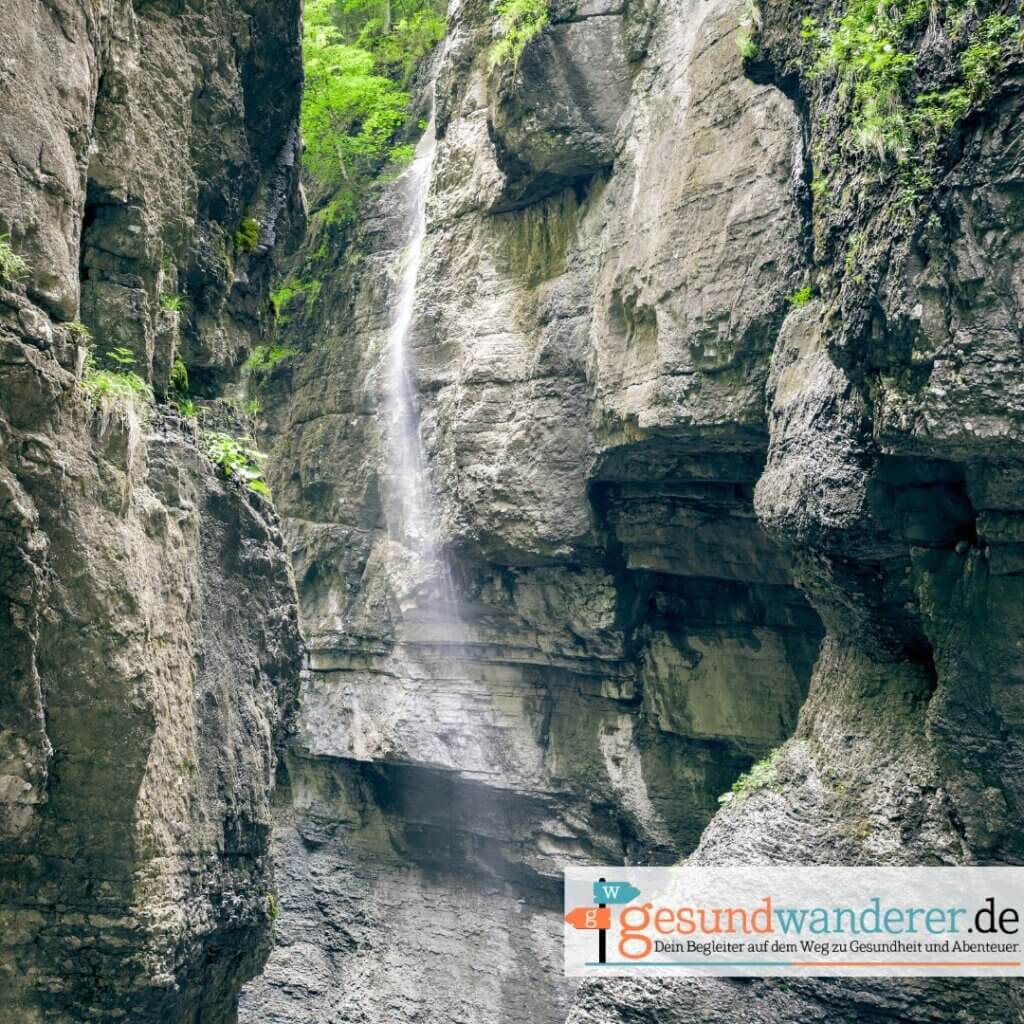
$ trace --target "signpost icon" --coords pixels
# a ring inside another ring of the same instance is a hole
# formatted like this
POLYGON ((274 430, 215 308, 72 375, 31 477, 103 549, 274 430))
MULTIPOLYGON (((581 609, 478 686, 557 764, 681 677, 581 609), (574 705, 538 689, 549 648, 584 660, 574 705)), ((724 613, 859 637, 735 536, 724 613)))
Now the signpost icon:
POLYGON ((606 963, 606 934, 611 925, 611 913, 610 906, 627 904, 640 895, 640 890, 628 882, 618 881, 608 881, 603 877, 593 884, 593 897, 597 907, 577 907, 565 916, 565 920, 578 930, 598 930, 598 963, 606 963))

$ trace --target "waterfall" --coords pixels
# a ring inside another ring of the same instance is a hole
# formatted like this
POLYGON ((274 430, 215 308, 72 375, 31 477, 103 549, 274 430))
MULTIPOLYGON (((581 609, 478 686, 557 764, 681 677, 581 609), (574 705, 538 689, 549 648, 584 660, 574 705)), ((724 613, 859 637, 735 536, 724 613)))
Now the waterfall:
POLYGON ((403 582, 397 589, 403 614, 413 619, 429 620, 445 628, 439 639, 446 643, 455 640, 459 624, 449 562, 437 536, 438 513, 422 438, 410 338, 426 234, 426 205, 436 144, 433 113, 416 149, 413 162, 401 178, 406 212, 406 243, 399 265, 399 276, 387 341, 386 422, 385 452, 388 495, 388 533, 403 582))

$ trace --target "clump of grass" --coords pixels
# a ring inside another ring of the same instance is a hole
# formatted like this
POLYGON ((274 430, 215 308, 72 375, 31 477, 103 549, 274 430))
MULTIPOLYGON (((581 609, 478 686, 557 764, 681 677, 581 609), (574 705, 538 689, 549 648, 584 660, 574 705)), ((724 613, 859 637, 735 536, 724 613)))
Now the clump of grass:
POLYGON ((244 253, 252 253, 258 245, 260 234, 259 224, 253 217, 244 217, 234 234, 234 245, 237 250, 244 253))
POLYGON ((12 284, 22 280, 31 273, 31 265, 27 259, 13 250, 9 234, 1 234, 0 239, 0 279, 12 284))
POLYGON ((813 295, 813 288, 809 285, 805 285, 787 297, 789 303, 792 308, 800 308, 806 305, 811 299, 813 295))
POLYGON ((164 311, 173 312, 180 312, 184 310, 185 306, 185 301, 182 295, 165 293, 160 295, 160 306, 164 311))
POLYGON ((750 0, 745 17, 742 21, 736 35, 736 45, 742 60, 753 60, 757 55, 759 51, 757 35, 762 25, 762 17, 760 9, 755 0, 750 0))
POLYGON ((771 786, 776 782, 778 766, 782 753, 781 747, 772 752, 761 761, 756 763, 749 771, 739 777, 728 792, 719 797, 719 803, 723 805, 738 804, 744 800, 752 793, 771 786))
POLYGON ((262 381, 270 375, 276 366, 295 355, 297 350, 285 346, 275 345, 270 346, 260 345, 253 349, 243 365, 243 371, 262 381))
POLYGON ((990 96, 997 78, 1005 63, 1005 44, 1015 35, 1020 19, 1006 15, 993 14, 983 20, 972 37, 972 41, 962 54, 960 62, 966 89, 972 101, 976 102, 990 96))
POLYGON ((87 356, 80 387, 88 400, 106 417, 115 414, 124 415, 131 411, 139 412, 154 399, 151 386, 130 368, 136 360, 130 349, 119 347, 107 352, 104 357, 107 365, 101 365, 92 352, 87 356))
POLYGON ((504 64, 511 63, 517 69, 526 45, 537 36, 549 22, 549 12, 547 0, 498 0, 497 11, 500 19, 502 35, 492 46, 489 52, 489 64, 492 69, 504 64))
POLYGON ((173 400, 173 404, 182 417, 189 420, 193 420, 197 418, 198 414, 198 410, 193 399, 186 397, 181 397, 173 400))
POLYGON ((91 332, 87 326, 79 320, 75 320, 65 324, 65 329, 83 345, 87 346, 92 344, 93 338, 91 332))
POLYGON ((262 465, 267 457, 255 447, 255 442, 248 438, 237 438, 222 432, 204 432, 200 438, 200 449, 222 472, 226 478, 238 481, 246 485, 248 489, 265 497, 270 497, 270 491, 263 477, 262 465))
POLYGON ((322 287, 322 282, 315 279, 306 282, 299 280, 287 280, 283 283, 271 294, 270 298, 276 319, 283 322, 283 310, 294 300, 301 295, 305 296, 307 310, 311 310, 318 298, 322 287))

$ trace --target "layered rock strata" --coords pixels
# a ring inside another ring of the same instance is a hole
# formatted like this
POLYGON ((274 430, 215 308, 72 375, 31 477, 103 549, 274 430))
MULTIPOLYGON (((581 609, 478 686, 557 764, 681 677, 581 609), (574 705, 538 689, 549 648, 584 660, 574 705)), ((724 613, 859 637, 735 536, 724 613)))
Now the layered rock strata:
POLYGON ((89 331, 97 359, 116 348, 160 399, 177 358, 189 368, 196 396, 217 397, 265 327, 272 247, 291 236, 300 219, 294 163, 300 62, 298 3, 128 3, 121 0, 12 0, 0 18, 0 232, 29 272, 4 271, 0 284, 0 952, 0 1019, 18 1024, 127 1020, 216 1024, 235 1020, 238 989, 266 957, 271 928, 270 796, 277 756, 295 700, 302 661, 293 583, 272 506, 223 478, 197 450, 195 428, 169 407, 146 399, 97 411, 81 388, 89 331), (259 225, 258 245, 243 253, 233 239, 244 217, 259 225))

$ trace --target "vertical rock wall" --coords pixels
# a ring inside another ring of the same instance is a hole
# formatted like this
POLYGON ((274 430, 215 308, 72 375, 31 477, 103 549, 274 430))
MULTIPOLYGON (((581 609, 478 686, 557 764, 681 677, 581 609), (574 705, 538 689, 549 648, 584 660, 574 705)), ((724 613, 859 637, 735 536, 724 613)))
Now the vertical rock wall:
POLYGON ((91 1021, 231 1022, 240 985, 263 963, 270 935, 269 793, 301 666, 294 587, 272 506, 221 478, 196 449, 194 428, 165 405, 101 416, 78 386, 85 354, 79 320, 92 332, 97 349, 130 348, 138 373, 162 395, 175 357, 185 359, 198 390, 213 398, 262 331, 271 248, 296 225, 295 137, 300 66, 298 3, 71 0, 11 0, 0 16, 0 231, 31 267, 24 280, 0 279, 0 986, 0 1017, 15 1024, 91 1021), (244 215, 260 221, 260 242, 252 254, 234 251, 232 237, 244 215), (168 310, 165 296, 182 296, 183 310, 168 310))
POLYGON ((383 442, 387 328, 403 240, 402 188, 387 191, 354 236, 314 221, 296 280, 321 282, 318 292, 289 306, 281 340, 300 353, 279 365, 261 395, 274 484, 294 565, 312 660, 275 829, 282 912, 268 971, 242 997, 244 1022, 561 1021, 571 994, 561 976, 561 869, 566 863, 667 862, 690 851, 734 778, 793 732, 822 636, 821 620, 795 585, 795 561, 757 522, 753 494, 770 445, 764 400, 771 353, 804 257, 800 123, 789 99, 744 77, 732 39, 740 14, 736 4, 678 2, 650 10, 639 4, 562 5, 517 68, 489 69, 494 11, 483 1, 454 5, 437 79, 437 153, 428 198, 428 229, 410 344, 442 537, 451 550, 464 644, 440 634, 415 559, 388 530, 388 465, 383 442))

